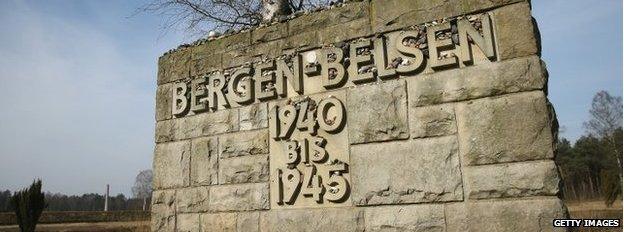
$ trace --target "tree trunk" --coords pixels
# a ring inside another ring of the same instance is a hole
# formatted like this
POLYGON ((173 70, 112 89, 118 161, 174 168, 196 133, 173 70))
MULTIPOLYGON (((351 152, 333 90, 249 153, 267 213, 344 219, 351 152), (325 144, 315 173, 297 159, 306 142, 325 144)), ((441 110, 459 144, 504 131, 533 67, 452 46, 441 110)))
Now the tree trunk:
POLYGON ((143 208, 142 206, 144 212, 145 210, 146 212, 146 197, 143 197, 143 208))

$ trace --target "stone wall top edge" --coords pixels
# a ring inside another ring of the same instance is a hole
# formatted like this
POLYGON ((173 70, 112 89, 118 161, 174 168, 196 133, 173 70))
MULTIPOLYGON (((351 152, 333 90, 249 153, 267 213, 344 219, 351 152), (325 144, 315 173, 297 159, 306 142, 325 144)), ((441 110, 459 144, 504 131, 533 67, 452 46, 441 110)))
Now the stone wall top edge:
MULTIPOLYGON (((243 33, 252 33, 256 30, 282 25, 287 25, 292 19, 297 19, 300 15, 293 17, 284 21, 270 23, 272 24, 258 26, 253 28, 246 28, 214 39, 202 38, 190 43, 186 43, 167 51, 160 56, 157 60, 165 59, 171 54, 197 48, 208 43, 223 42, 243 33)), ((530 0, 502 0, 498 1, 491 1, 495 5, 472 9, 465 9, 466 11, 457 12, 451 15, 425 18, 419 21, 413 22, 409 22, 411 26, 423 24, 429 22, 435 21, 440 19, 457 17, 462 15, 475 14, 488 11, 491 11, 504 6, 525 2, 530 4, 530 0)), ((326 11, 332 11, 339 10, 338 8, 344 7, 359 2, 367 2, 370 8, 374 7, 369 3, 375 0, 352 0, 346 2, 344 5, 336 7, 337 6, 331 6, 321 7, 317 10, 315 10, 310 14, 326 11)), ((381 33, 387 33, 401 30, 409 28, 410 26, 406 26, 398 28, 390 28, 375 32, 374 30, 367 34, 361 37, 345 40, 346 41, 351 41, 360 38, 369 37, 381 33)), ((317 45, 309 49, 317 48, 323 46, 323 44, 315 44, 317 45)), ((259 44, 271 42, 276 40, 269 41, 256 43, 255 44, 259 44)), ((462 2, 475 1, 479 1, 477 0, 461 0, 462 2)), ((250 44, 244 47, 254 46, 254 44, 250 44)), ((289 38, 295 35, 288 35, 289 38)), ((459 5, 463 3, 455 3, 459 5)), ((369 24, 371 23, 369 19, 369 24)))

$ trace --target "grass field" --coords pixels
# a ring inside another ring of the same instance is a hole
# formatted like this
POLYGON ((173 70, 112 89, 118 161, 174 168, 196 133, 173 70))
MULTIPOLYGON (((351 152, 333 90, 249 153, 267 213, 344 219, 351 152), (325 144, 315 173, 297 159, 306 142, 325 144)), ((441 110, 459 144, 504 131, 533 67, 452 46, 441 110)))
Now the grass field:
MULTIPOLYGON (((622 201, 616 201, 612 207, 607 207, 604 203, 604 201, 594 201, 572 202, 566 202, 571 218, 578 219, 620 219, 620 224, 622 221, 622 216, 623 212, 622 207, 622 201)), ((574 230, 573 231, 591 232, 596 231, 622 231, 622 227, 617 228, 582 228, 574 230)))

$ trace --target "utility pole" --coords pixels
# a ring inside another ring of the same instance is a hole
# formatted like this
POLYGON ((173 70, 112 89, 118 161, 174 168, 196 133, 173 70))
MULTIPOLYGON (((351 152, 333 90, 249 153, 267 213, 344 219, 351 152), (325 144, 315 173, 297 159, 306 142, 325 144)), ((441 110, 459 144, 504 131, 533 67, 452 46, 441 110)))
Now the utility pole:
POLYGON ((108 205, 109 193, 110 187, 108 183, 106 186, 105 200, 104 207, 104 211, 108 211, 108 205))

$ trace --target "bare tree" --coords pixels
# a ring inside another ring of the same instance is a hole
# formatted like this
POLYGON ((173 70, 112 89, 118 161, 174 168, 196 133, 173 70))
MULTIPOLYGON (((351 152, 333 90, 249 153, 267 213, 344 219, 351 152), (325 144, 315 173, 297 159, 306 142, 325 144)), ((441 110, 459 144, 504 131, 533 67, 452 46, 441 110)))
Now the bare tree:
POLYGON ((290 14, 297 11, 314 8, 328 1, 324 0, 154 0, 138 9, 138 12, 146 12, 155 13, 163 16, 164 23, 162 28, 169 30, 178 27, 182 27, 188 32, 198 35, 206 35, 210 31, 223 32, 229 30, 237 30, 243 28, 256 26, 263 22, 268 22, 282 16, 290 14))
POLYGON ((143 210, 146 210, 147 203, 147 199, 151 196, 152 190, 152 184, 153 174, 152 170, 142 170, 136 177, 134 186, 132 187, 132 191, 135 198, 143 199, 143 210))
MULTIPOLYGON (((612 152, 620 170, 622 169, 622 149, 621 144, 622 118, 623 114, 622 109, 622 98, 620 97, 611 96, 607 91, 600 91, 593 97, 592 104, 590 111, 590 120, 584 123, 587 132, 596 137, 604 139, 608 143, 609 149, 612 152)), ((622 175, 620 171, 619 178, 621 183, 622 179, 622 175)))

